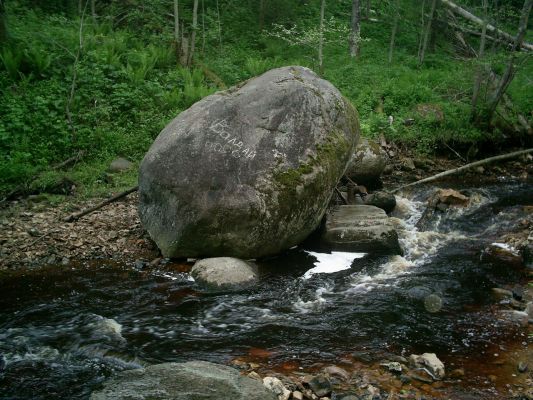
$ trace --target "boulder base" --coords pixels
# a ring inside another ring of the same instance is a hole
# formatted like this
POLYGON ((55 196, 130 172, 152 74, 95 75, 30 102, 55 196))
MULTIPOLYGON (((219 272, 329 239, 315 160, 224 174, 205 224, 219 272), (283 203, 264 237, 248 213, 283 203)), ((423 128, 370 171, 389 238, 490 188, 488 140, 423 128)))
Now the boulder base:
POLYGON ((105 383, 103 389, 91 395, 90 400, 224 400, 228 399, 243 400, 277 400, 275 395, 263 386, 260 382, 240 375, 238 371, 229 367, 201 361, 193 361, 185 363, 167 363, 154 365, 143 369, 128 370, 120 373, 105 383))
POLYGON ((335 207, 327 214, 325 228, 322 237, 323 241, 329 247, 334 250, 339 250, 380 254, 402 254, 398 239, 397 233, 387 216, 384 210, 374 206, 364 205, 345 205, 335 207))
POLYGON ((359 125, 356 111, 334 86, 305 67, 285 67, 269 71, 236 87, 206 97, 178 116, 160 133, 141 163, 139 178, 139 211, 141 222, 165 257, 192 257, 230 256, 246 259, 276 254, 301 242, 318 227, 337 183, 344 173, 359 134, 359 125))

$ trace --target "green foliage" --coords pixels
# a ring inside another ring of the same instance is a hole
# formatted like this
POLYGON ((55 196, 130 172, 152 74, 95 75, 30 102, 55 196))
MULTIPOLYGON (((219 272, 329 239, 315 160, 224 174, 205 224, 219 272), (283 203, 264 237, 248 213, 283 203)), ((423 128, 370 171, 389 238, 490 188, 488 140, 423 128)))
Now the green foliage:
MULTIPOLYGON (((238 2, 229 7, 221 7, 221 39, 215 2, 205 1, 206 15, 198 20, 196 68, 186 69, 177 64, 173 37, 172 2, 157 0, 148 2, 97 2, 98 23, 86 14, 79 61, 74 65, 79 48, 80 18, 76 2, 19 0, 8 3, 9 42, 0 48, 0 193, 5 192, 36 174, 82 150, 87 154, 83 162, 66 174, 79 184, 79 190, 85 193, 106 190, 110 185, 100 178, 111 159, 120 154, 138 162, 162 128, 180 112, 215 91, 221 80, 229 86, 283 65, 301 65, 316 69, 316 50, 320 1, 271 0, 261 20, 257 2, 238 2), (69 105, 73 124, 67 120, 66 109, 74 76, 74 95, 69 105), (202 19, 205 25, 205 48, 202 52, 202 19)), ((454 58, 448 38, 438 35, 433 53, 429 52, 422 68, 417 65, 420 3, 403 0, 393 65, 387 62, 392 6, 390 1, 373 2, 373 15, 379 23, 363 21, 361 55, 358 59, 349 58, 346 37, 351 1, 327 2, 326 45, 324 49, 324 75, 358 108, 363 135, 374 137, 383 134, 389 139, 419 151, 432 152, 444 143, 466 147, 478 141, 502 140, 500 128, 489 131, 481 130, 472 123, 470 100, 476 62, 454 58), (441 108, 444 120, 431 117, 419 118, 411 125, 403 123, 414 117, 418 104, 431 104, 441 108)), ((518 58, 522 68, 508 90, 516 106, 525 115, 532 109, 531 82, 533 63, 518 58)), ((510 3, 501 7, 498 17, 502 25, 514 31, 520 5, 510 3)), ((485 59, 499 71, 504 70, 507 54, 496 47, 485 59)), ((186 35, 190 32, 192 2, 180 2, 180 15, 186 35)), ((34 185, 36 190, 48 187, 63 176, 64 172, 55 172, 42 176, 34 185)), ((476 8, 479 2, 463 0, 461 4, 476 8)), ((136 175, 132 172, 127 181, 117 185, 133 182, 136 175)))

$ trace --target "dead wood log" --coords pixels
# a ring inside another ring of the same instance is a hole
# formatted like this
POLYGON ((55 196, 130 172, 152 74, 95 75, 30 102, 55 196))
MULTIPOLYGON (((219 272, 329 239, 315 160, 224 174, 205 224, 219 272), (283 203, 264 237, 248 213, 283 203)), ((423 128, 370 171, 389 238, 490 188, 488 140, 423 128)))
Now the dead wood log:
POLYGON ((116 195, 115 195, 108 199, 92 207, 83 210, 77 213, 74 213, 64 219, 64 222, 72 222, 77 220, 82 217, 100 209, 107 205, 112 203, 137 191, 139 186, 134 187, 129 189, 116 195))
POLYGON ((458 173, 475 167, 484 165, 498 161, 501 161, 514 158, 531 153, 533 153, 533 148, 523 150, 501 155, 488 158, 475 162, 450 170, 445 171, 427 178, 404 185, 401 186, 389 192, 391 193, 395 193, 402 189, 424 183, 428 183, 450 175, 458 173))
MULTIPOLYGON (((451 9, 452 11, 466 19, 477 24, 478 25, 482 26, 484 23, 483 19, 476 16, 475 15, 459 6, 450 0, 441 0, 441 3, 451 9)), ((504 39, 510 43, 514 43, 516 38, 508 33, 501 30, 490 24, 487 24, 486 29, 491 32, 495 33, 498 37, 504 39)), ((521 43, 522 48, 529 51, 533 51, 533 44, 525 42, 521 43)))

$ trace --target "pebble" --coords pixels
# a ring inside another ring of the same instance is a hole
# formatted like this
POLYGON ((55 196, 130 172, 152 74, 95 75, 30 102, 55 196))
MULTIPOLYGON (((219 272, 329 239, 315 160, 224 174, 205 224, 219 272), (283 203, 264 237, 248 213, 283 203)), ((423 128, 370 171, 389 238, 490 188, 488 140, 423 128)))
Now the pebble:
POLYGON ((262 381, 262 379, 258 373, 254 371, 250 372, 247 376, 252 379, 259 380, 257 381, 262 381))
POLYGON ((303 400, 304 397, 302 392, 298 391, 294 391, 293 393, 292 391, 292 398, 296 400, 303 400))
POLYGON ((519 362, 517 368, 518 366, 518 370, 520 373, 524 373, 528 371, 528 364, 524 362, 519 362))

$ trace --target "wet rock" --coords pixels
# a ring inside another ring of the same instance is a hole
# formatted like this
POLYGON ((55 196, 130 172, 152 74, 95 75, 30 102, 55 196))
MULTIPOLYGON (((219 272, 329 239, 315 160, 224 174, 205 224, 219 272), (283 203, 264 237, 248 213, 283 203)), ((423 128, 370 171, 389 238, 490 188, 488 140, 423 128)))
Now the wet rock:
POLYGON ((430 200, 430 204, 434 204, 436 208, 440 204, 444 204, 450 206, 464 207, 468 205, 470 200, 468 197, 455 190, 451 189, 439 189, 432 197, 430 200))
POLYGON ((325 244, 335 250, 339 250, 377 254, 400 254, 402 253, 398 240, 398 235, 393 225, 383 210, 373 206, 363 205, 346 205, 334 207, 326 217, 325 229, 322 235, 322 239, 325 244))
POLYGON ((133 165, 130 161, 124 158, 120 157, 115 159, 111 162, 111 163, 108 169, 109 172, 113 173, 117 173, 126 171, 132 169, 133 165))
POLYGON ((482 261, 490 262, 497 265, 495 266, 505 266, 515 268, 520 268, 524 267, 523 259, 521 255, 518 251, 512 247, 506 244, 502 243, 493 243, 485 248, 482 253, 481 256, 482 261))
POLYGON ((513 293, 512 291, 500 288, 493 288, 491 289, 492 295, 496 301, 500 301, 509 300, 513 298, 513 293))
POLYGON ((287 389, 279 379, 274 377, 264 377, 263 380, 263 385, 277 396, 278 400, 287 400, 291 397, 291 392, 287 389))
POLYGON ((342 368, 335 366, 329 366, 325 368, 324 368, 323 372, 330 376, 330 377, 338 379, 342 381, 347 381, 351 378, 348 372, 342 368))
POLYGON ((387 164, 387 158, 386 154, 382 149, 380 145, 373 141, 368 139, 362 139, 356 147, 345 174, 353 181, 371 188, 379 187, 381 185, 380 178, 387 164))
POLYGON ((129 400, 134 399, 138 400, 161 399, 188 400, 224 400, 228 399, 249 400, 276 400, 276 396, 259 382, 241 375, 237 370, 226 366, 200 361, 194 361, 185 363, 168 363, 152 365, 144 369, 127 370, 119 373, 104 384, 103 389, 93 393, 89 399, 94 400, 129 400))
POLYGON ((159 135, 142 161, 139 176, 139 214, 142 223, 165 257, 199 257, 228 256, 246 259, 273 255, 300 243, 319 226, 335 187, 346 169, 359 135, 359 125, 356 111, 334 86, 306 68, 295 66, 271 70, 238 86, 208 96, 177 116, 159 135))
POLYGON ((224 290, 249 286, 258 281, 258 275, 257 268, 253 263, 229 257, 218 257, 214 258, 209 258, 197 261, 191 269, 191 274, 195 281, 200 284, 212 289, 222 289, 224 290))
POLYGON ((463 368, 458 368, 460 369, 455 369, 451 371, 448 375, 449 378, 456 379, 464 378, 465 372, 463 368))
POLYGON ((522 327, 527 327, 529 321, 529 317, 527 313, 523 311, 511 310, 501 310, 497 313, 497 317, 499 320, 515 326, 522 327))
POLYGON ((326 396, 331 393, 332 389, 331 382, 327 376, 323 374, 318 374, 320 375, 315 376, 310 380, 309 380, 308 384, 310 388, 317 396, 321 397, 326 396))
POLYGON ((529 301, 531 302, 526 303, 526 306, 524 311, 528 316, 529 319, 533 319, 533 302, 529 301))
POLYGON ((520 373, 524 373, 528 371, 528 364, 525 362, 519 362, 517 368, 520 373))
POLYGON ((396 205, 396 199, 394 195, 390 193, 379 191, 381 192, 375 192, 368 195, 364 197, 364 204, 374 206, 383 209, 387 214, 392 212, 396 205))
POLYGON ((389 362, 387 363, 381 363, 380 365, 386 368, 388 371, 396 373, 401 373, 402 371, 402 367, 400 363, 398 362, 389 362))
POLYGON ((414 354, 409 357, 409 361, 410 365, 417 368, 424 369, 435 379, 440 379, 444 378, 445 374, 445 368, 443 363, 437 358, 436 354, 432 353, 425 353, 421 355, 416 355, 414 354))
POLYGON ((416 380, 421 382, 430 384, 433 383, 434 379, 433 377, 427 370, 423 369, 419 369, 417 370, 411 370, 407 372, 407 376, 412 380, 416 380))
POLYGON ((261 377, 257 372, 253 371, 247 375, 247 376, 252 379, 257 380, 262 382, 263 381, 261 377))

